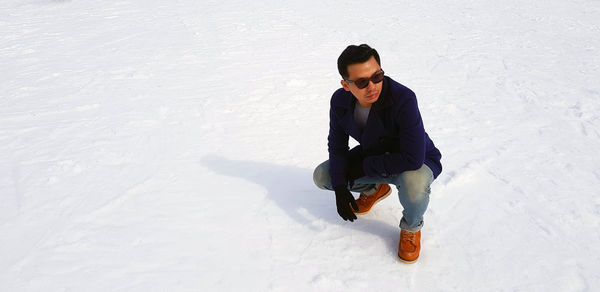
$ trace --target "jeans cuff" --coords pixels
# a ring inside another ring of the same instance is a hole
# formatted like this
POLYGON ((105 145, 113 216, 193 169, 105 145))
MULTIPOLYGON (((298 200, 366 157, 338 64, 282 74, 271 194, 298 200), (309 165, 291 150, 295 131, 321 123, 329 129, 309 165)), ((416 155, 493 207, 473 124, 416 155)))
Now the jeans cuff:
POLYGON ((377 190, 379 186, 380 185, 374 185, 374 187, 370 189, 363 192, 361 192, 368 196, 374 194, 377 190))
POLYGON ((402 230, 405 230, 413 233, 419 231, 423 227, 424 223, 422 220, 419 224, 418 224, 415 226, 410 226, 407 221, 403 218, 402 219, 399 226, 402 230))

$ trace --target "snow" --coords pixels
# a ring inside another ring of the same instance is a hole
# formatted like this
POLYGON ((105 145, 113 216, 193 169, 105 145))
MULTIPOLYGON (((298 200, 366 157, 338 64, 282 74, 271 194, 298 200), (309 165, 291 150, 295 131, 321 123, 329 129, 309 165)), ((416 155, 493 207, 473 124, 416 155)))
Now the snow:
POLYGON ((458 291, 599 291, 600 285, 600 126, 600 2, 591 0, 557 1, 333 1, 93 1, 8 0, 0 2, 0 247, 0 291, 458 291), (379 51, 387 75, 415 90, 427 131, 442 152, 444 171, 435 182, 423 232, 421 258, 413 266, 400 263, 396 256, 401 207, 394 194, 353 223, 343 221, 336 213, 333 194, 317 189, 312 183, 312 169, 327 158, 328 105, 331 94, 340 86, 335 61, 347 44, 369 43, 379 51))

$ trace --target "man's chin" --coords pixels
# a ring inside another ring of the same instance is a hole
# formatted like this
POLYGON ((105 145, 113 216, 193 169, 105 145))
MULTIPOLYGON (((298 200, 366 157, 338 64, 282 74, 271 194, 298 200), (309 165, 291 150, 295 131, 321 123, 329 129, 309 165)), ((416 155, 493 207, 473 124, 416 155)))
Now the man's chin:
POLYGON ((368 95, 366 96, 365 99, 370 102, 374 102, 378 100, 379 95, 378 93, 374 93, 376 94, 368 95))

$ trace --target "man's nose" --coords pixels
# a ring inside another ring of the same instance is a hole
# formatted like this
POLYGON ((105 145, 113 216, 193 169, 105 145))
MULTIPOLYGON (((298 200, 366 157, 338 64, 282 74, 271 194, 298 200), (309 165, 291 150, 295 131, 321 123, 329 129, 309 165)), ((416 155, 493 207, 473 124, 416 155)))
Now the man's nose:
POLYGON ((369 80, 369 82, 367 88, 368 89, 370 90, 373 89, 373 88, 375 85, 376 84, 372 82, 374 81, 369 80))

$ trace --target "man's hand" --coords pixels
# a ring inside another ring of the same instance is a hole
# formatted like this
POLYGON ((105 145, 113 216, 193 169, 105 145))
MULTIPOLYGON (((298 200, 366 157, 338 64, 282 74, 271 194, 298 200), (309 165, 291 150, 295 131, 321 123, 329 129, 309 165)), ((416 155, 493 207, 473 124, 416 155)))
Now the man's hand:
POLYGON ((357 218, 350 206, 351 204, 353 209, 358 211, 358 207, 355 200, 353 196, 348 189, 344 186, 339 186, 334 188, 336 198, 337 212, 345 221, 349 220, 352 222, 357 218))

